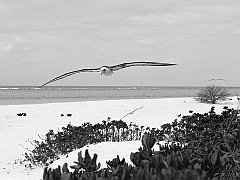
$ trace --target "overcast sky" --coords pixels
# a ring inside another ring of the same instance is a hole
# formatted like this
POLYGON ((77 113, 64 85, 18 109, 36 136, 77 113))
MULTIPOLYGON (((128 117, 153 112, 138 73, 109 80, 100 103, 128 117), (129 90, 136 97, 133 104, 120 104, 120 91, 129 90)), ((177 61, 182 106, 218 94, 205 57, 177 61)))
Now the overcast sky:
POLYGON ((129 85, 174 86, 204 86, 210 84, 209 79, 216 78, 222 78, 227 80, 214 83, 218 85, 229 86, 240 86, 240 0, 234 0, 104 0, 0 0, 0 86, 7 85, 29 85, 38 86, 53 78, 66 72, 83 68, 93 68, 105 65, 111 65, 134 61, 151 61, 177 63, 177 66, 165 67, 139 67, 127 68, 116 72, 113 76, 104 77, 96 73, 82 73, 56 82, 50 85, 94 86, 99 85, 129 85))

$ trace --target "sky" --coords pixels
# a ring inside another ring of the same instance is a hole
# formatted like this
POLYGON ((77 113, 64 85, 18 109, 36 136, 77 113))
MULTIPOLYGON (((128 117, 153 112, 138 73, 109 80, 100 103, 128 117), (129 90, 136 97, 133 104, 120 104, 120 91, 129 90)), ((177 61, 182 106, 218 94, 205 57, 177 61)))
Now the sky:
POLYGON ((240 49, 240 0, 234 0, 157 0, 73 0, 69 1, 61 0, 0 0, 0 86, 39 86, 57 76, 70 71, 85 68, 95 68, 104 65, 112 65, 135 61, 150 61, 174 63, 178 66, 160 67, 137 67, 127 68, 116 72, 108 78, 96 73, 81 73, 50 84, 54 86, 162 86, 205 86, 213 83, 217 85, 240 87, 240 49), (207 81, 214 78, 222 78, 226 81, 207 81))

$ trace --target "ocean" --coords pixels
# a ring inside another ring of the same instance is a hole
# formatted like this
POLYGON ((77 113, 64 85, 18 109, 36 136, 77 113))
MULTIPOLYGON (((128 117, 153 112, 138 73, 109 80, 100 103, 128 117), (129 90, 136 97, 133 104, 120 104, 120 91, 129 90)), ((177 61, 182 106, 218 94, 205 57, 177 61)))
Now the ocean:
MULTIPOLYGON (((50 86, 44 87, 40 89, 35 87, 29 86, 0 86, 0 105, 30 104, 52 103, 67 102, 90 101, 98 100, 133 99, 147 99, 166 98, 189 97, 195 97, 196 95, 203 87, 178 87, 156 86, 66 86, 62 87, 58 86, 50 86)), ((240 87, 226 87, 232 96, 240 95, 240 87)))

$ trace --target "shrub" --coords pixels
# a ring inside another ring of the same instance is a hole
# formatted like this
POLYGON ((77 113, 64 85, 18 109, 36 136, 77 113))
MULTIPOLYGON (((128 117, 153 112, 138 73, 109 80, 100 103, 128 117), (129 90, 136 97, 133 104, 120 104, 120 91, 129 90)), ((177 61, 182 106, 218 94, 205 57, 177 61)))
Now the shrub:
POLYGON ((198 93, 196 98, 194 98, 198 101, 205 103, 210 103, 214 104, 218 102, 218 101, 225 100, 226 100, 226 98, 230 95, 226 88, 224 88, 219 86, 211 85, 210 85, 205 88, 204 88, 198 93))
MULTIPOLYGON (((140 138, 145 129, 144 130, 144 126, 139 127, 138 125, 131 123, 128 126, 124 121, 120 120, 104 121, 103 119, 102 123, 98 123, 93 125, 90 123, 85 123, 80 126, 74 126, 68 123, 67 127, 62 127, 62 131, 54 132, 53 130, 49 130, 45 137, 46 138, 41 138, 42 141, 35 140, 31 142, 34 147, 33 150, 28 150, 31 151, 25 154, 26 161, 31 161, 29 162, 35 165, 46 165, 50 164, 55 160, 59 158, 59 155, 63 155, 80 148, 86 145, 109 141, 116 142, 123 141, 127 141, 140 140, 140 138)), ((147 129, 153 134, 159 136, 160 130, 155 128, 151 129, 147 127, 147 129)))
MULTIPOLYGON (((216 114, 213 106, 209 112, 204 114, 194 113, 189 116, 183 116, 181 120, 175 123, 175 128, 169 133, 173 140, 178 140, 183 144, 187 144, 184 148, 184 150, 188 150, 188 156, 195 157, 201 167, 201 169, 206 171, 209 177, 216 177, 219 179, 239 179, 240 169, 240 125, 239 110, 229 109, 228 107, 224 107, 224 111, 220 114, 216 114)), ((183 149, 180 151, 183 152, 183 149)))
POLYGON ((175 141, 180 141, 170 145, 166 143, 164 146, 160 145, 158 152, 151 149, 157 138, 151 134, 142 136, 142 147, 140 147, 138 152, 131 153, 130 158, 134 165, 128 165, 123 158, 121 161, 119 157, 107 162, 108 168, 100 169, 99 163, 97 163, 97 156, 96 154, 91 158, 86 150, 84 158, 80 152, 78 155, 78 159, 73 166, 69 166, 75 171, 73 172, 69 171, 66 164, 62 167, 62 173, 60 167, 52 170, 45 168, 44 173, 44 180, 91 180, 110 180, 114 179, 133 180, 166 180, 170 179, 175 180, 223 180, 232 179, 230 180, 240 179, 240 125, 239 110, 230 109, 224 106, 224 111, 220 114, 215 114, 214 107, 207 113, 201 114, 197 113, 187 116, 183 116, 181 120, 162 126, 164 132, 167 132, 170 137, 175 141))
POLYGON ((131 153, 131 159, 135 166, 130 165, 126 163, 124 157, 121 161, 118 156, 112 160, 107 162, 108 167, 103 169, 99 169, 100 165, 97 161, 97 156, 95 153, 92 159, 86 149, 85 153, 85 157, 82 157, 81 151, 78 155, 78 161, 74 162, 76 164, 69 167, 75 170, 71 173, 68 168, 66 162, 62 168, 62 172, 60 166, 53 170, 46 167, 43 174, 43 180, 116 180, 159 180, 211 180, 207 176, 206 172, 201 170, 197 166, 193 167, 185 167, 191 163, 187 157, 186 152, 183 156, 179 151, 179 153, 171 152, 165 156, 161 154, 161 151, 153 152, 151 149, 153 142, 155 142, 155 137, 146 135, 147 136, 143 136, 142 145, 144 146, 139 148, 139 152, 131 153))

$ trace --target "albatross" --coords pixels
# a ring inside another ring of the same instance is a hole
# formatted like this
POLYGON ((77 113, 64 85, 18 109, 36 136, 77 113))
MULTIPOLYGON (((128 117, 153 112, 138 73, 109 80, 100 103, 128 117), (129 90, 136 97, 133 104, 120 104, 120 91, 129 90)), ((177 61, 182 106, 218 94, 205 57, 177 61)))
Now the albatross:
POLYGON ((227 81, 224 79, 218 78, 220 79, 211 79, 207 81, 227 81))
POLYGON ((168 63, 150 62, 146 62, 142 61, 144 62, 129 62, 116 65, 110 66, 102 66, 97 68, 85 69, 81 69, 73 71, 68 72, 56 77, 45 83, 38 88, 40 88, 48 84, 62 79, 75 74, 83 72, 100 72, 101 74, 102 75, 109 76, 113 74, 114 72, 115 71, 120 70, 124 68, 136 66, 170 66, 175 65, 177 64, 168 63))

